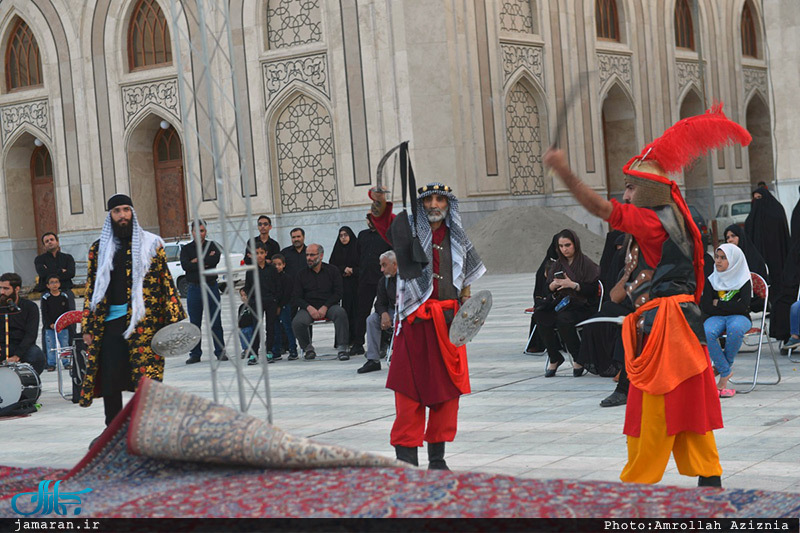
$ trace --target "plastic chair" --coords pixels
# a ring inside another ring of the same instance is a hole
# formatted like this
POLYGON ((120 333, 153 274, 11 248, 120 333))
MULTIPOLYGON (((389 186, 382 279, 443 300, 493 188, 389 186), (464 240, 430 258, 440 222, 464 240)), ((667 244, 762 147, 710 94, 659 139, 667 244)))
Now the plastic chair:
MULTIPOLYGON (((599 312, 602 306, 604 293, 604 287, 601 281, 598 279, 598 296, 599 298, 598 303, 597 312, 599 312)), ((565 350, 571 364, 574 362, 572 356, 568 350, 565 350)), ((549 356, 548 354, 545 361, 545 369, 546 371, 550 363, 549 356)), ((536 328, 535 324, 528 342, 530 343, 530 339, 531 339, 536 328)), ((576 327, 580 338, 580 332, 582 329, 582 327, 576 327)), ((545 354, 547 353, 545 349, 545 354)))
POLYGON ((763 298, 764 304, 759 327, 753 327, 745 333, 745 341, 749 338, 758 337, 757 346, 757 352, 752 382, 748 381, 744 382, 731 379, 730 382, 736 384, 749 384, 750 388, 746 390, 737 390, 736 392, 740 394, 745 394, 754 390, 757 385, 777 385, 781 380, 781 375, 776 356, 770 337, 767 334, 766 337, 777 375, 776 381, 758 381, 758 375, 762 351, 766 328, 767 308, 769 299, 769 288, 763 277, 758 274, 751 272, 751 282, 753 294, 759 298, 763 298))
POLYGON ((54 325, 56 347, 53 349, 56 353, 57 364, 56 364, 59 394, 66 400, 72 401, 72 393, 65 395, 63 388, 63 378, 62 359, 69 357, 74 363, 75 355, 75 346, 70 346, 62 347, 59 342, 58 333, 70 326, 81 322, 83 313, 79 310, 68 311, 59 316, 54 325))

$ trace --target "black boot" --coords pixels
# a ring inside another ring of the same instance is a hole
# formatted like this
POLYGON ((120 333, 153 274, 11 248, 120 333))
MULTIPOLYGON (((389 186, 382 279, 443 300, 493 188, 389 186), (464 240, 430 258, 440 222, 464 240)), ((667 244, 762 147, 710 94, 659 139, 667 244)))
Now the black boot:
POLYGON ((717 487, 722 488, 720 476, 711 476, 707 477, 703 476, 698 476, 698 487, 717 487))
POLYGON ((445 449, 445 442, 439 442, 437 443, 428 443, 428 450, 429 464, 428 469, 439 470, 450 470, 447 465, 444 459, 445 449))
POLYGON ((417 447, 395 446, 396 454, 396 458, 401 461, 406 462, 414 466, 418 466, 418 451, 417 447))

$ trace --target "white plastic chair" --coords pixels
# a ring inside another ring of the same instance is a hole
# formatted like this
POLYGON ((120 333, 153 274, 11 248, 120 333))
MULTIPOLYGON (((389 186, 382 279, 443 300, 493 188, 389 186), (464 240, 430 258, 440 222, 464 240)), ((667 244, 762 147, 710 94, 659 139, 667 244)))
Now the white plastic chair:
POLYGON ((753 294, 759 298, 763 298, 764 304, 760 320, 760 325, 752 328, 746 332, 745 339, 758 337, 757 346, 757 352, 752 381, 736 381, 731 378, 730 382, 736 384, 749 384, 750 388, 746 390, 737 390, 736 392, 740 394, 745 394, 754 390, 757 385, 777 385, 781 380, 781 375, 776 356, 770 337, 766 334, 766 327, 767 309, 769 298, 769 287, 763 277, 756 273, 751 272, 751 282, 753 294), (763 343, 765 336, 767 340, 777 376, 776 381, 758 381, 758 374, 760 366, 760 361, 762 353, 763 343))

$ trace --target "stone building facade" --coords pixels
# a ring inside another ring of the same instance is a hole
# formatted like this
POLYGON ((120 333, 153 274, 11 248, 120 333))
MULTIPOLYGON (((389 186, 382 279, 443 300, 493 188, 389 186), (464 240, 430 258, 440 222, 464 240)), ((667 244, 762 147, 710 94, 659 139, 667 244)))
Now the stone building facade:
POLYGON ((217 183, 208 156, 186 161, 187 127, 212 128, 195 109, 192 125, 182 125, 177 63, 184 67, 191 91, 203 91, 196 55, 181 36, 198 32, 195 0, 184 0, 174 23, 169 0, 3 0, 0 4, 0 37, 5 72, 0 82, 0 203, 6 215, 0 218, 0 269, 20 272, 28 283, 33 279, 32 262, 43 231, 58 231, 64 248, 81 260, 104 220, 104 199, 116 191, 131 194, 142 224, 168 238, 183 233, 188 219, 186 175, 195 175, 214 238, 214 203, 225 196, 230 217, 243 216, 242 197, 249 190, 254 212, 272 214, 278 240, 286 245, 290 227, 304 226, 310 239, 330 246, 341 223, 361 230, 377 163, 383 153, 401 140, 410 140, 418 182, 436 180, 451 184, 461 199, 467 226, 498 208, 520 205, 557 206, 598 233, 603 223, 586 215, 541 165, 542 153, 555 141, 568 151, 572 166, 594 189, 610 196, 622 194, 621 166, 675 120, 703 112, 715 100, 724 101, 727 115, 754 133, 750 149, 728 148, 711 154, 679 179, 690 202, 711 216, 715 202, 747 196, 753 182, 776 180, 770 87, 761 2, 750 0, 576 0, 233 0, 229 1, 236 81, 231 90, 238 114, 222 117, 240 132, 221 163, 240 179, 217 183), (245 169, 238 168, 237 149, 243 156, 245 169), (569 104, 564 118, 558 115, 565 101, 569 104))

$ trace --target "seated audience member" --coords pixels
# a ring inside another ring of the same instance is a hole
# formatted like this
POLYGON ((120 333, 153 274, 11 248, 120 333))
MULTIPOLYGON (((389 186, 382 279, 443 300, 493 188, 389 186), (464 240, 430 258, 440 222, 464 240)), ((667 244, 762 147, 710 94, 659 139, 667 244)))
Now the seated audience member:
POLYGON ((310 360, 316 358, 316 352, 310 342, 310 334, 309 329, 315 320, 328 319, 334 321, 335 337, 339 360, 344 361, 349 360, 348 345, 349 326, 346 312, 339 304, 342 297, 342 279, 337 267, 323 262, 324 250, 320 244, 311 244, 306 249, 307 268, 297 273, 294 282, 293 303, 298 309, 292 323, 293 330, 300 347, 304 352, 304 358, 310 360))
POLYGON ((800 285, 800 239, 793 241, 786 258, 784 271, 781 279, 770 287, 769 301, 770 307, 770 336, 785 342, 790 338, 790 308, 798 299, 798 289, 800 285))
POLYGON ((55 324, 58 318, 66 312, 74 309, 65 293, 61 292, 60 287, 60 280, 58 274, 49 274, 46 284, 48 291, 43 294, 41 300, 41 308, 42 320, 45 331, 45 347, 48 371, 54 371, 58 360, 56 352, 56 337, 58 337, 58 343, 62 348, 69 346, 69 332, 67 327, 56 334, 55 324))
MULTIPOLYGON (((554 377, 557 369, 564 361, 556 335, 556 329, 567 349, 574 359, 580 351, 580 341, 575 325, 591 316, 596 311, 599 274, 599 267, 581 252, 580 242, 576 234, 566 228, 558 234, 558 258, 550 267, 547 274, 547 299, 536 308, 534 315, 538 329, 546 346, 550 361, 545 377, 554 377)), ((574 362, 573 376, 580 377, 586 369, 574 362)))
POLYGON ((246 290, 243 288, 239 291, 242 302, 238 309, 238 322, 240 342, 242 348, 241 359, 254 355, 251 346, 255 330, 256 323, 253 311, 250 306, 246 290))
POLYGON ((366 363, 356 371, 360 374, 380 370, 380 354, 381 332, 392 329, 395 310, 397 278, 397 262, 395 252, 390 250, 383 253, 379 258, 381 270, 384 277, 379 283, 377 289, 377 296, 375 304, 375 312, 368 316, 366 334, 367 340, 366 363))
POLYGON ((359 264, 358 239, 350 227, 342 226, 339 230, 338 237, 330 257, 329 264, 337 267, 342 277, 343 284, 342 307, 348 315, 349 333, 348 345, 352 343, 356 337, 355 327, 357 323, 356 314, 357 310, 359 277, 359 264))
MULTIPOLYGON (((554 235, 543 259, 535 274, 535 283, 533 293, 534 309, 537 305, 537 302, 543 302, 547 297, 546 280, 548 271, 550 267, 558 258, 557 248, 558 234, 554 235)), ((537 330, 532 337, 530 337, 532 331, 536 324, 534 316, 532 314, 528 334, 530 341, 525 351, 529 353, 538 353, 547 350, 537 330)))
POLYGON ((293 279, 285 272, 286 262, 284 255, 279 253, 272 256, 273 265, 278 273, 279 296, 278 303, 278 312, 275 323, 275 342, 273 346, 273 353, 281 354, 281 337, 285 335, 288 343, 288 360, 296 360, 298 357, 296 340, 292 328, 292 309, 291 301, 293 290, 293 279))
POLYGON ((275 320, 277 315, 279 292, 278 272, 272 264, 267 262, 268 245, 259 241, 255 243, 256 266, 255 271, 251 270, 247 271, 244 289, 249 298, 249 306, 256 312, 255 276, 258 276, 262 310, 265 317, 265 324, 258 325, 258 316, 255 321, 256 328, 252 351, 248 360, 248 366, 257 364, 257 358, 265 327, 267 334, 264 346, 267 356, 267 362, 271 363, 282 358, 279 351, 277 354, 269 352, 274 347, 275 320))
POLYGON ((8 315, 8 344, 6 344, 6 320, 0 320, 0 346, 2 350, 0 361, 6 360, 11 363, 29 363, 39 375, 44 371, 46 359, 44 354, 36 343, 39 325, 39 310, 36 304, 19 296, 22 283, 21 277, 15 273, 5 273, 0 276, 0 308, 13 313, 8 315))
MULTIPOLYGON (((609 323, 594 323, 586 325, 583 329, 581 337, 580 351, 575 361, 589 372, 604 377, 614 377, 619 373, 624 365, 624 353, 622 345, 622 329, 620 325, 609 323)), ((605 269, 601 265, 600 273, 605 289, 604 297, 609 298, 604 301, 600 310, 595 316, 600 317, 612 317, 625 316, 634 310, 625 290, 625 284, 630 281, 631 271, 625 268, 625 234, 619 232, 612 244, 615 252, 606 262, 605 269)), ((627 386, 623 393, 627 397, 627 386)))
POLYGON ((743 341, 744 335, 751 327, 749 315, 751 292, 750 272, 743 251, 734 244, 726 243, 719 246, 715 252, 715 271, 708 277, 700 302, 701 309, 708 318, 704 321, 704 326, 710 357, 719 374, 718 387, 720 397, 732 397, 736 390, 726 388, 732 373, 731 367, 743 341), (719 341, 721 335, 726 335, 724 350, 719 341))
POLYGON ((800 301, 796 301, 790 308, 790 338, 782 345, 786 348, 792 348, 800 344, 800 301))
MULTIPOLYGON (((765 280, 767 284, 771 283, 770 279, 764 259, 756 248, 748 239, 742 227, 736 224, 727 227, 724 232, 724 239, 726 243, 730 243, 736 245, 743 251, 750 272, 758 273, 765 280)), ((763 308, 763 299, 755 297, 751 301, 751 306, 750 308, 752 312, 760 312, 763 308)))

